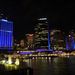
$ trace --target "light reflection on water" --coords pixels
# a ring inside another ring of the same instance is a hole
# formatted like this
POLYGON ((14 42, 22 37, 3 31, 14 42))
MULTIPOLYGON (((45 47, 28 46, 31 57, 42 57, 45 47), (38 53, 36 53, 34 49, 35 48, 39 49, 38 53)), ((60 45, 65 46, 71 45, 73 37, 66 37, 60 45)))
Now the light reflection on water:
POLYGON ((40 58, 34 59, 30 59, 28 63, 30 67, 31 65, 32 69, 33 67, 34 75, 74 75, 75 73, 75 57, 57 57, 55 58, 45 58, 41 59, 43 58, 39 59, 40 58))
MULTIPOLYGON (((23 60, 28 63, 27 64, 28 66, 33 68, 33 71, 34 75, 74 75, 75 73, 75 57, 71 56, 72 57, 60 57, 50 58, 52 57, 46 58, 48 57, 44 58, 45 57, 39 58, 29 59, 25 60, 27 59, 23 60)), ((25 66, 24 63, 23 66, 25 66)))

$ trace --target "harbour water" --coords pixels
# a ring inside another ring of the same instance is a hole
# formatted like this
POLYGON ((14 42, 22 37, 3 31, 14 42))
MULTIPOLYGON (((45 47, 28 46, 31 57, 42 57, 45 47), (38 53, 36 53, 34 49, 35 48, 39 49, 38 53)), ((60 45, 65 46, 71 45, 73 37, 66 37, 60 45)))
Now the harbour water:
POLYGON ((47 58, 39 58, 33 59, 29 59, 28 65, 33 68, 33 75, 74 75, 75 73, 75 57, 73 56, 69 56, 71 57, 61 57, 49 58, 51 57, 47 58))
MULTIPOLYGON (((70 56, 68 57, 39 57, 31 59, 26 59, 22 60, 26 63, 27 63, 27 64, 30 69, 29 68, 30 71, 28 75, 74 75, 75 73, 75 56, 70 56)), ((20 75, 22 72, 22 75, 26 75, 28 71, 25 70, 27 69, 20 69, 15 72, 14 70, 13 74, 18 75, 20 75)), ((24 67, 26 65, 23 64, 22 66, 24 67)), ((7 73, 3 74, 5 75, 7 73)), ((1 71, 0 73, 1 75, 1 71)), ((2 70, 5 71, 3 73, 6 71, 2 70)))

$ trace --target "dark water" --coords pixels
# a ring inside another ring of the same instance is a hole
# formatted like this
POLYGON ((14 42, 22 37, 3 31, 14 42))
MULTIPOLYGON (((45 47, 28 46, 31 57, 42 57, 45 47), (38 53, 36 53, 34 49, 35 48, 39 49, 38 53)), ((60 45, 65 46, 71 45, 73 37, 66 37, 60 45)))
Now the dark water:
POLYGON ((29 67, 30 65, 33 69, 33 73, 35 73, 32 75, 75 75, 75 57, 55 57, 57 58, 45 59, 47 58, 41 59, 30 59, 29 62, 29 67))

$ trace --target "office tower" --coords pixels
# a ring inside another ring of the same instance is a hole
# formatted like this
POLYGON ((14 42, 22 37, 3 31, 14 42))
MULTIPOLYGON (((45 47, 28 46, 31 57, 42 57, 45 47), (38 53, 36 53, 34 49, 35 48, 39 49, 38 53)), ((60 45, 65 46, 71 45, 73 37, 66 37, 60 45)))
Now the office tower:
MULTIPOLYGON (((34 39, 34 48, 37 49, 48 49, 48 21, 47 18, 39 18, 37 21, 37 23, 34 30, 35 30, 34 39)), ((50 45, 49 43, 49 47, 50 45)), ((50 43, 50 40, 49 42, 50 43)))
POLYGON ((64 50, 65 46, 63 34, 64 33, 60 30, 51 30, 50 33, 51 46, 51 49, 56 50, 64 50))
POLYGON ((13 23, 14 22, 3 19, 0 19, 0 49, 3 50, 5 49, 12 50, 13 44, 13 23))
POLYGON ((72 31, 71 30, 66 38, 66 50, 75 50, 75 33, 72 31))

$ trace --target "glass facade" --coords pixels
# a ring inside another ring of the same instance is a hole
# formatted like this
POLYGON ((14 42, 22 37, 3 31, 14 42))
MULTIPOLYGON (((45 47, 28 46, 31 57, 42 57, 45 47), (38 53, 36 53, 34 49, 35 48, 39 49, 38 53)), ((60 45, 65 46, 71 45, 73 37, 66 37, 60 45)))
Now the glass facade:
POLYGON ((0 49, 2 50, 6 49, 11 50, 13 46, 13 22, 3 19, 0 19, 0 49))
POLYGON ((56 30, 51 30, 50 33, 51 45, 51 49, 56 50, 64 50, 65 46, 65 43, 62 31, 60 30, 58 30, 54 29, 56 30))
POLYGON ((66 50, 75 50, 75 39, 74 32, 70 32, 68 36, 66 38, 66 50))
POLYGON ((35 43, 35 47, 34 45, 35 49, 48 49, 48 45, 49 43, 49 48, 50 46, 49 42, 50 44, 50 41, 48 42, 48 37, 49 39, 48 34, 48 25, 47 18, 41 18, 37 20, 39 21, 38 22, 36 26, 35 27, 35 41, 34 39, 35 43))

